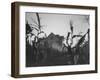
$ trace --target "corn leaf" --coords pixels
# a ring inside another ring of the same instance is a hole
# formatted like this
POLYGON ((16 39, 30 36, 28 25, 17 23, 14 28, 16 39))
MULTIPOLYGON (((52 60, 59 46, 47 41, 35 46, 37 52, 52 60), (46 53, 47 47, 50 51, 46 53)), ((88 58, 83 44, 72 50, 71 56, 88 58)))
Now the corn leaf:
POLYGON ((70 34, 70 32, 68 32, 67 39, 68 41, 70 34))
POLYGON ((39 13, 36 13, 38 24, 38 28, 41 29, 40 20, 39 13))
POLYGON ((71 24, 73 24, 71 20, 70 23, 70 29, 73 34, 73 25, 71 24))
POLYGON ((84 42, 86 34, 84 35, 80 38, 80 39, 77 44, 77 46, 79 46, 84 42))
POLYGON ((26 34, 27 34, 31 33, 32 30, 30 25, 29 24, 27 20, 26 27, 26 34))
POLYGON ((82 37, 82 35, 74 35, 73 34, 72 39, 78 37, 82 37))

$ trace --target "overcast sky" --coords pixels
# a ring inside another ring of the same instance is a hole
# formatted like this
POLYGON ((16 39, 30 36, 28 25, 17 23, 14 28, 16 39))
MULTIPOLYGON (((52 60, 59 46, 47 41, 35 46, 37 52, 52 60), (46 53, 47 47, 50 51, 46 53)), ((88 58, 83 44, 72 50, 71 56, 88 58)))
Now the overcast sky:
MULTIPOLYGON (((79 34, 81 31, 83 35, 84 34, 87 32, 87 31, 89 27, 89 21, 87 20, 90 20, 86 18, 90 16, 86 15, 78 15, 64 14, 53 14, 47 13, 49 14, 45 13, 39 13, 41 25, 43 26, 43 29, 42 29, 48 36, 52 31, 54 34, 58 34, 62 36, 66 37, 68 32, 70 31, 70 19, 73 23, 74 30, 73 33, 75 34, 79 34)), ((27 12, 26 15, 26 21, 30 22, 28 23, 30 24, 34 24, 33 20, 37 22, 37 20, 36 13, 31 12, 27 12)))
MULTIPOLYGON (((70 31, 70 19, 73 23, 74 29, 74 34, 79 34, 77 33, 81 32, 85 33, 89 27, 88 21, 86 19, 87 16, 85 15, 69 15, 65 14, 67 15, 57 14, 41 14, 40 12, 39 17, 40 15, 40 21, 42 26, 44 26, 42 30, 48 35, 52 32, 55 34, 59 34, 65 36, 67 36, 65 35, 69 32, 67 31, 70 31)), ((34 24, 33 20, 37 22, 36 14, 34 13, 26 13, 26 19, 29 23, 30 24, 34 24)))

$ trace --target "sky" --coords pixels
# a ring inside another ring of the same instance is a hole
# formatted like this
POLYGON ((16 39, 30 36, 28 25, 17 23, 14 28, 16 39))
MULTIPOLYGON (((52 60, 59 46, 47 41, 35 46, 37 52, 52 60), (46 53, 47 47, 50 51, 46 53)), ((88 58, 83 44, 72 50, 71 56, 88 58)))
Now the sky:
MULTIPOLYGON (((70 21, 72 21, 74 29, 73 32, 74 35, 81 33, 81 34, 85 34, 87 31, 89 27, 89 17, 88 19, 89 15, 78 15, 74 14, 76 15, 72 14, 60 14, 46 13, 39 13, 41 25, 43 26, 42 31, 44 31, 47 35, 48 36, 51 32, 55 34, 58 34, 65 37, 67 36, 68 32, 70 32, 70 21)), ((27 20, 29 24, 34 24, 34 20, 36 23, 37 21, 36 13, 32 12, 26 12, 26 16, 25 14, 26 18, 26 22, 27 20)), ((73 41, 76 42, 76 41, 77 40, 73 41)))

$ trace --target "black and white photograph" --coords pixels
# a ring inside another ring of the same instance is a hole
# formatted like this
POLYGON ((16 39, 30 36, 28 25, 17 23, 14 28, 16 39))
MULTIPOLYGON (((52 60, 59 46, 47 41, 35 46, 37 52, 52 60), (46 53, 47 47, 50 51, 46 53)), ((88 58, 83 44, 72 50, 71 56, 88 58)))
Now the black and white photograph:
POLYGON ((12 76, 17 78, 22 77, 33 77, 48 76, 65 75, 78 74, 93 73, 97 73, 97 23, 97 7, 93 6, 70 5, 52 4, 35 3, 19 2, 15 2, 13 3, 12 4, 12 54, 11 58, 12 64, 12 76))
POLYGON ((25 15, 25 19, 26 31, 25 35, 26 47, 26 67, 46 66, 51 66, 68 65, 78 65, 89 64, 90 62, 90 56, 89 58, 90 52, 89 50, 90 46, 90 17, 89 15, 79 14, 66 14, 52 13, 48 13, 30 12, 26 12, 25 15))

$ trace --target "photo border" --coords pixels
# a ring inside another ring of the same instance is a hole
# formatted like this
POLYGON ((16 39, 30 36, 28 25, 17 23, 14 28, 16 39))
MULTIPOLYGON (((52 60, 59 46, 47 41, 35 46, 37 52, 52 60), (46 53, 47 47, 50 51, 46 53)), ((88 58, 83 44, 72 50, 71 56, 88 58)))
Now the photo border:
POLYGON ((14 77, 18 78, 27 77, 33 77, 48 76, 52 76, 65 75, 78 74, 93 73, 97 73, 97 7, 95 6, 96 7, 92 6, 88 6, 72 5, 67 5, 55 4, 51 4, 37 3, 21 2, 13 2, 11 5, 11 11, 12 9, 11 15, 12 13, 11 17, 12 15, 11 20, 12 20, 11 22, 12 26, 11 24, 12 27, 11 30, 12 28, 11 33, 11 44, 12 42, 11 47, 11 76, 14 77), (34 6, 45 7, 49 7, 62 8, 66 8, 79 9, 94 10, 95 12, 95 70, 85 71, 81 71, 67 72, 63 72, 51 73, 35 74, 21 74, 21 75, 19 74, 20 70, 20 69, 19 65, 20 67, 19 61, 20 63, 19 53, 20 55, 19 50, 20 41, 19 37, 20 33, 19 23, 20 25, 19 16, 20 16, 19 11, 19 7, 22 6, 34 6))

